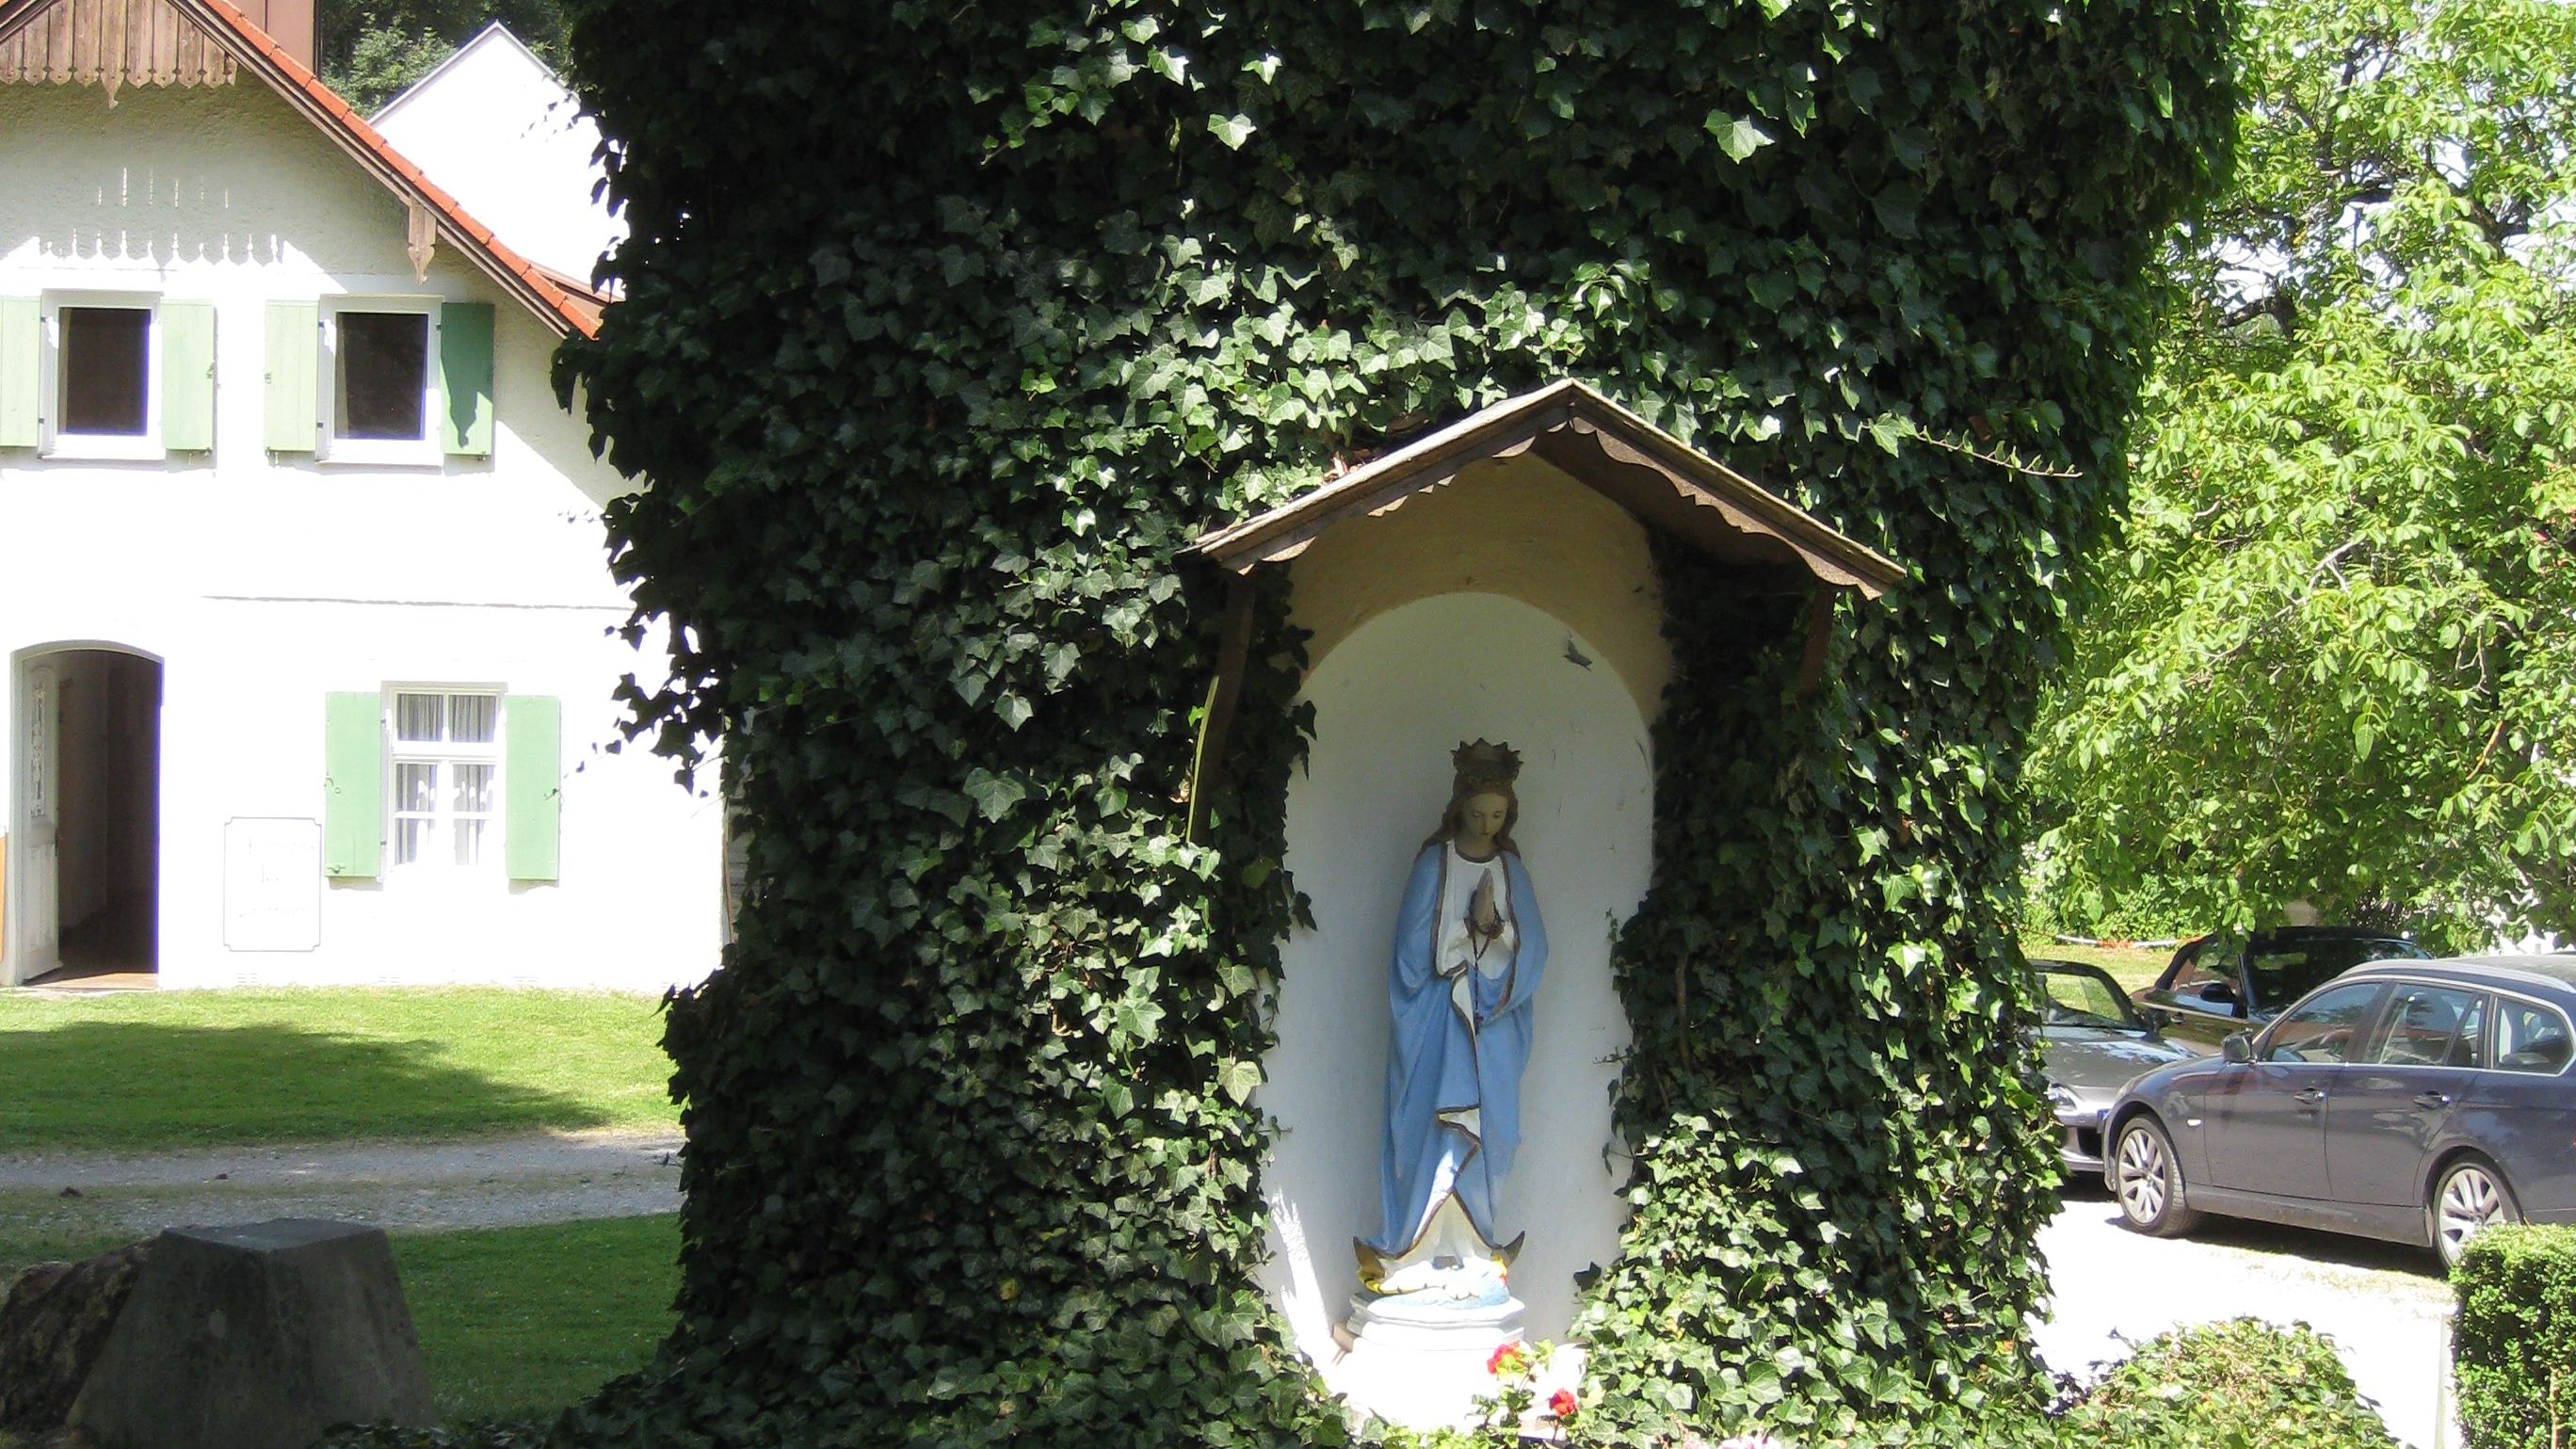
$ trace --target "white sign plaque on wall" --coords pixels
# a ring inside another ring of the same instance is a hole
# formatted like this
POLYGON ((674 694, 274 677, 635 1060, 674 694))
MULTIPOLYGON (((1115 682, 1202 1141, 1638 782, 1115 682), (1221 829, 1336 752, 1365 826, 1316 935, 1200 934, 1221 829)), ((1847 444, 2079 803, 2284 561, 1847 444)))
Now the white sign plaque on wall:
POLYGON ((322 894, 321 823, 313 819, 236 817, 225 823, 224 945, 236 952, 308 952, 318 948, 322 894))

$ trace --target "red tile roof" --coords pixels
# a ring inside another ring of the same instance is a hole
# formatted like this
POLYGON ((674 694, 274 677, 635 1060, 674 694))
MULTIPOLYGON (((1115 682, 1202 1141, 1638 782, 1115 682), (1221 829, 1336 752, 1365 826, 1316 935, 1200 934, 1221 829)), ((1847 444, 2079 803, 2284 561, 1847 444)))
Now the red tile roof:
MULTIPOLYGON (((338 95, 241 12, 223 0, 167 0, 173 8, 198 25, 405 203, 427 208, 436 218, 438 234, 558 332, 595 336, 605 299, 584 287, 578 287, 519 256, 387 142, 338 95)), ((58 0, 0 0, 0 39, 19 29, 58 0)))

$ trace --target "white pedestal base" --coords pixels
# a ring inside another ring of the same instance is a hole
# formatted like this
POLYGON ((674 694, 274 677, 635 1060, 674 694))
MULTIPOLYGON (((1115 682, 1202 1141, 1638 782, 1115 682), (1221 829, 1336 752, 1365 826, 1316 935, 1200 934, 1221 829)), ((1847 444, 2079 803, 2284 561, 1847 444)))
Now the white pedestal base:
POLYGON ((1321 1370, 1328 1387, 1344 1396, 1355 1408, 1407 1428, 1470 1427, 1478 1422, 1474 1401, 1497 1386, 1486 1366, 1498 1346, 1523 1340, 1524 1305, 1516 1298, 1474 1307, 1420 1306, 1362 1295, 1354 1297, 1352 1314, 1335 1335, 1344 1351, 1321 1370))

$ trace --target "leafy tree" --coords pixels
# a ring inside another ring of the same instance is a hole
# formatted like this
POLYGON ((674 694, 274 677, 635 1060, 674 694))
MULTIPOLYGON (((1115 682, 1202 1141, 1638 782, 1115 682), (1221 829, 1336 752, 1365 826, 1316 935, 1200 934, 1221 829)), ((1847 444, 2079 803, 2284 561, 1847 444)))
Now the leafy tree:
POLYGON ((654 1367, 565 1420, 565 1437, 623 1444, 1329 1444, 1344 1431, 1253 1279, 1265 1247, 1264 1002, 1298 906, 1282 855, 1302 647, 1272 570, 1206 838, 1186 832, 1198 710, 1219 654, 1224 584, 1186 550, 1200 528, 1279 501, 1416 413, 1443 418, 1568 373, 1765 472, 1914 571, 1887 601, 1839 613, 1827 685, 1796 691, 1805 599, 1743 598, 1692 556, 1662 558, 1679 679, 1657 726, 1657 876, 1613 963, 1636 1037, 1616 1102, 1636 1216, 1579 1324, 1601 1397, 1585 1432, 1639 1445, 1759 1419, 1808 1440, 1955 1440, 2045 1399, 2023 1326, 2041 1291, 2032 1238, 2054 1205, 2052 1151, 2025 1058, 2026 975, 2004 927, 2019 842, 2012 779, 2059 614, 2056 570, 2104 525, 2144 351, 2142 268, 2227 144, 2223 8, 2195 1, 1262 0, 754 5, 578 0, 572 48, 629 224, 621 304, 559 363, 614 463, 651 483, 611 509, 614 561, 672 650, 629 690, 634 732, 684 761, 719 734, 754 830, 751 897, 722 972, 671 1002, 667 1035, 688 1126, 681 1323, 654 1367))
POLYGON ((2576 10, 2544 0, 2266 0, 2247 11, 2238 173, 2207 220, 2182 232, 2169 262, 2180 304, 2146 399, 2126 546, 2100 569, 2101 593, 2047 709, 2031 771, 2045 821, 2040 886, 2067 917, 2096 916, 2143 889, 2203 924, 2257 922, 2302 899, 2336 914, 2409 919, 2460 945, 2488 934, 2490 919, 2566 928, 2576 897, 2576 339, 2570 200, 2576 161, 2576 10))
POLYGON ((362 113, 370 113, 444 61, 464 41, 498 19, 539 56, 561 69, 569 23, 562 0, 320 0, 316 13, 318 69, 325 80, 362 113))

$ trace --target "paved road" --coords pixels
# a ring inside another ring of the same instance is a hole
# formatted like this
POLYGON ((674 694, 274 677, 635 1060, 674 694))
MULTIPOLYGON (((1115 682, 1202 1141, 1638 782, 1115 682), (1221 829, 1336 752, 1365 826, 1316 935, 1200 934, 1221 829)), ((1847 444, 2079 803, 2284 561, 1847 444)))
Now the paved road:
POLYGON ((2457 1445, 2457 1431, 2435 1432, 2448 1401, 2446 1327, 2453 1297, 2432 1253, 2327 1234, 2208 1218, 2186 1239, 2153 1239, 2123 1229, 2115 1203, 2099 1189, 2070 1189, 2063 1210, 2040 1235, 2055 1295, 2050 1318, 2034 1327, 2034 1344, 2052 1370, 2082 1374, 2093 1363, 2126 1356, 2127 1346, 2181 1325, 2250 1316, 2278 1323, 2305 1322, 2333 1339, 2362 1394, 2376 1401, 2392 1432, 2415 1449, 2457 1445))
POLYGON ((56 1153, 0 1156, 0 1228, 119 1231, 143 1236, 173 1225, 308 1216, 360 1220, 395 1229, 508 1226, 677 1211, 680 1136, 669 1133, 526 1134, 449 1144, 337 1144, 299 1148, 250 1147, 149 1154, 56 1153))

